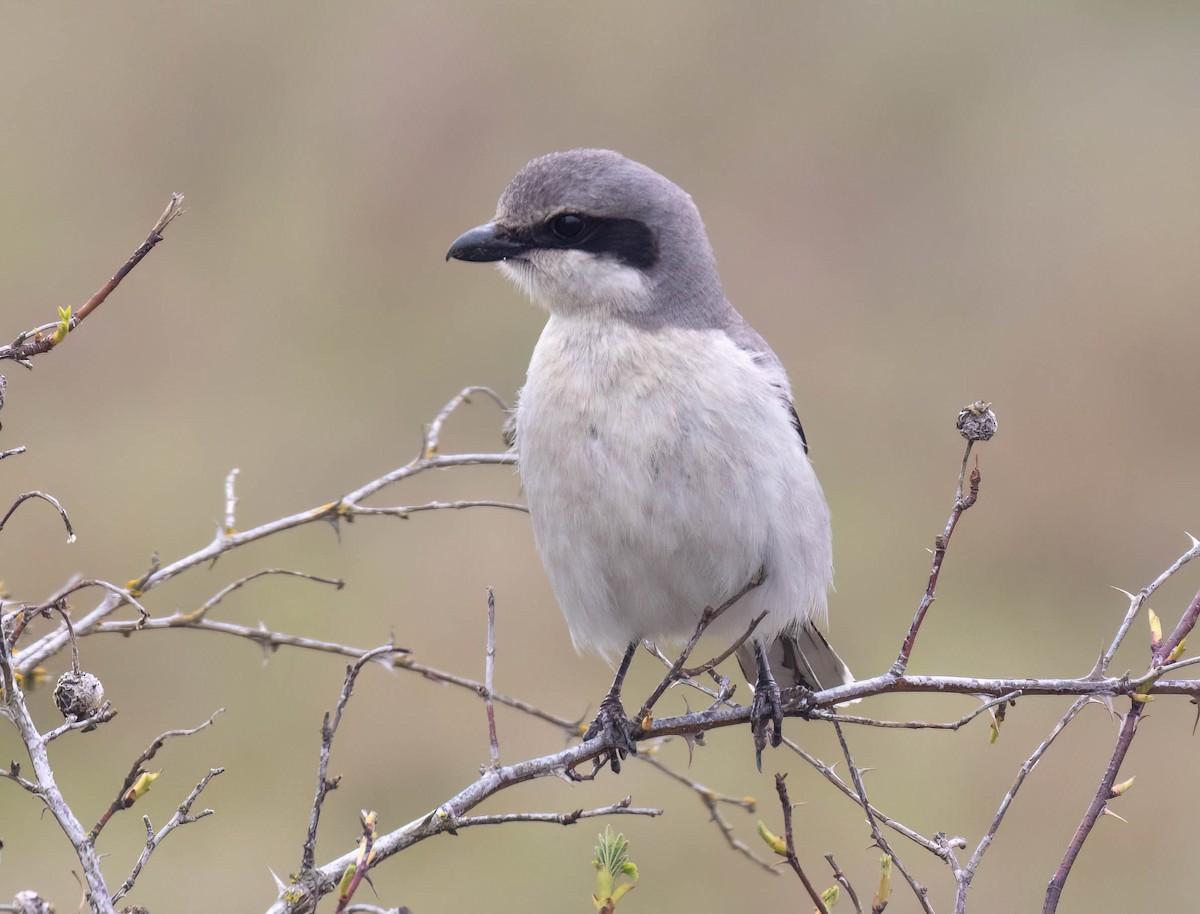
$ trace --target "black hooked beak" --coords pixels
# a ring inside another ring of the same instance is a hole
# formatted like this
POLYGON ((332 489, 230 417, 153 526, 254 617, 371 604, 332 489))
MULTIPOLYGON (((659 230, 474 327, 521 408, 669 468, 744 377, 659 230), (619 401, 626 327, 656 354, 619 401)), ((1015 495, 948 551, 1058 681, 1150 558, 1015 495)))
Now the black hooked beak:
POLYGON ((528 246, 512 237, 494 222, 482 225, 467 231, 454 241, 446 255, 447 262, 450 258, 471 262, 492 262, 504 260, 518 256, 528 250, 528 246))

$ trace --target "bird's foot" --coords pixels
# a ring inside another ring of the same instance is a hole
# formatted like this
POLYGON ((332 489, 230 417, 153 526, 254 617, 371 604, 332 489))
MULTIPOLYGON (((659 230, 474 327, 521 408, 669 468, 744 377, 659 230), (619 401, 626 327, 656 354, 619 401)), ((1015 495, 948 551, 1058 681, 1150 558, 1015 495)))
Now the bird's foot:
POLYGON ((769 740, 771 747, 778 747, 782 740, 782 725, 783 709, 780 690, 773 678, 760 677, 755 687, 755 693, 751 708, 751 725, 756 753, 756 763, 759 771, 762 771, 761 755, 769 740))
POLYGON ((585 742, 601 736, 609 748, 596 759, 595 766, 597 770, 608 763, 615 774, 621 771, 621 762, 629 754, 638 754, 634 737, 635 728, 628 718, 618 696, 610 693, 600 704, 598 715, 583 736, 585 742))
POLYGON ((807 720, 811 719, 811 714, 817 707, 815 700, 815 692, 811 689, 804 685, 797 685, 782 692, 782 699, 784 703, 793 706, 793 714, 807 720))

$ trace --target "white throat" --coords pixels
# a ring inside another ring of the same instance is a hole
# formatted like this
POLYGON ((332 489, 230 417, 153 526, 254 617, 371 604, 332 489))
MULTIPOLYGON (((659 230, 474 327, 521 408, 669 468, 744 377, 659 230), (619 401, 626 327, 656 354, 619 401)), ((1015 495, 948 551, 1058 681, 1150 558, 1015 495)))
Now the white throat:
POLYGON ((520 258, 499 263, 502 272, 535 302, 553 314, 569 315, 590 314, 614 314, 644 311, 651 305, 649 284, 644 272, 613 259, 578 250, 534 250, 520 258))

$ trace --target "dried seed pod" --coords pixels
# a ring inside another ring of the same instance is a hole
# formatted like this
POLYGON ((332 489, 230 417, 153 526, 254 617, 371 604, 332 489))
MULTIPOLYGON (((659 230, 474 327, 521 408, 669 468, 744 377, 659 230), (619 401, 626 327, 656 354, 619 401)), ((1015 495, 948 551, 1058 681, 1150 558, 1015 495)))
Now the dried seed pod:
POLYGON ((100 680, 91 673, 68 671, 60 677, 54 691, 55 702, 64 717, 82 720, 92 716, 102 707, 104 690, 100 680))
POLYGON ((964 438, 969 441, 986 441, 993 437, 997 429, 997 417, 991 409, 991 402, 977 401, 961 410, 957 418, 956 426, 964 438))

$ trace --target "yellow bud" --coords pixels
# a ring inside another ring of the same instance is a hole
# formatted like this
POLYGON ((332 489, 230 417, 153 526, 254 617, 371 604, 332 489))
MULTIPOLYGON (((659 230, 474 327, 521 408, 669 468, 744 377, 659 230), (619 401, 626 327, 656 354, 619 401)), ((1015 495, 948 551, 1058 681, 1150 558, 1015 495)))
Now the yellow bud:
POLYGON ((1184 653, 1186 645, 1186 637, 1181 639, 1179 644, 1171 652, 1166 659, 1165 663, 1172 663, 1179 659, 1184 653))
POLYGON ((891 856, 883 855, 880 861, 880 878, 878 891, 874 896, 872 900, 872 907, 877 910, 881 910, 886 904, 890 895, 890 883, 892 864, 891 856))
POLYGON ((1156 648, 1161 644, 1162 638, 1162 627, 1160 618, 1153 610, 1148 608, 1147 612, 1151 636, 1151 647, 1156 648))
MULTIPOLYGON (((832 910, 838 902, 840 895, 840 887, 835 885, 822 892, 821 898, 827 910, 832 910)), ((815 910, 813 914, 819 914, 815 910)))
POLYGON ((787 852, 786 843, 784 839, 774 834, 770 831, 762 820, 758 820, 757 829, 760 836, 769 847, 777 854, 781 856, 786 856, 787 852))
POLYGON ((337 892, 337 896, 340 903, 348 900, 348 893, 351 883, 356 872, 356 866, 352 864, 347 867, 338 883, 337 892))
POLYGON ((64 308, 58 308, 59 321, 51 337, 51 345, 56 345, 64 339, 69 331, 72 312, 71 305, 64 308))
POLYGON ((1136 778, 1136 775, 1119 784, 1114 785, 1111 789, 1110 796, 1115 798, 1124 794, 1133 784, 1136 778))
POLYGON ((135 781, 131 788, 125 792, 122 798, 123 808, 128 808, 148 792, 152 784, 161 775, 161 770, 153 772, 142 772, 135 781))

